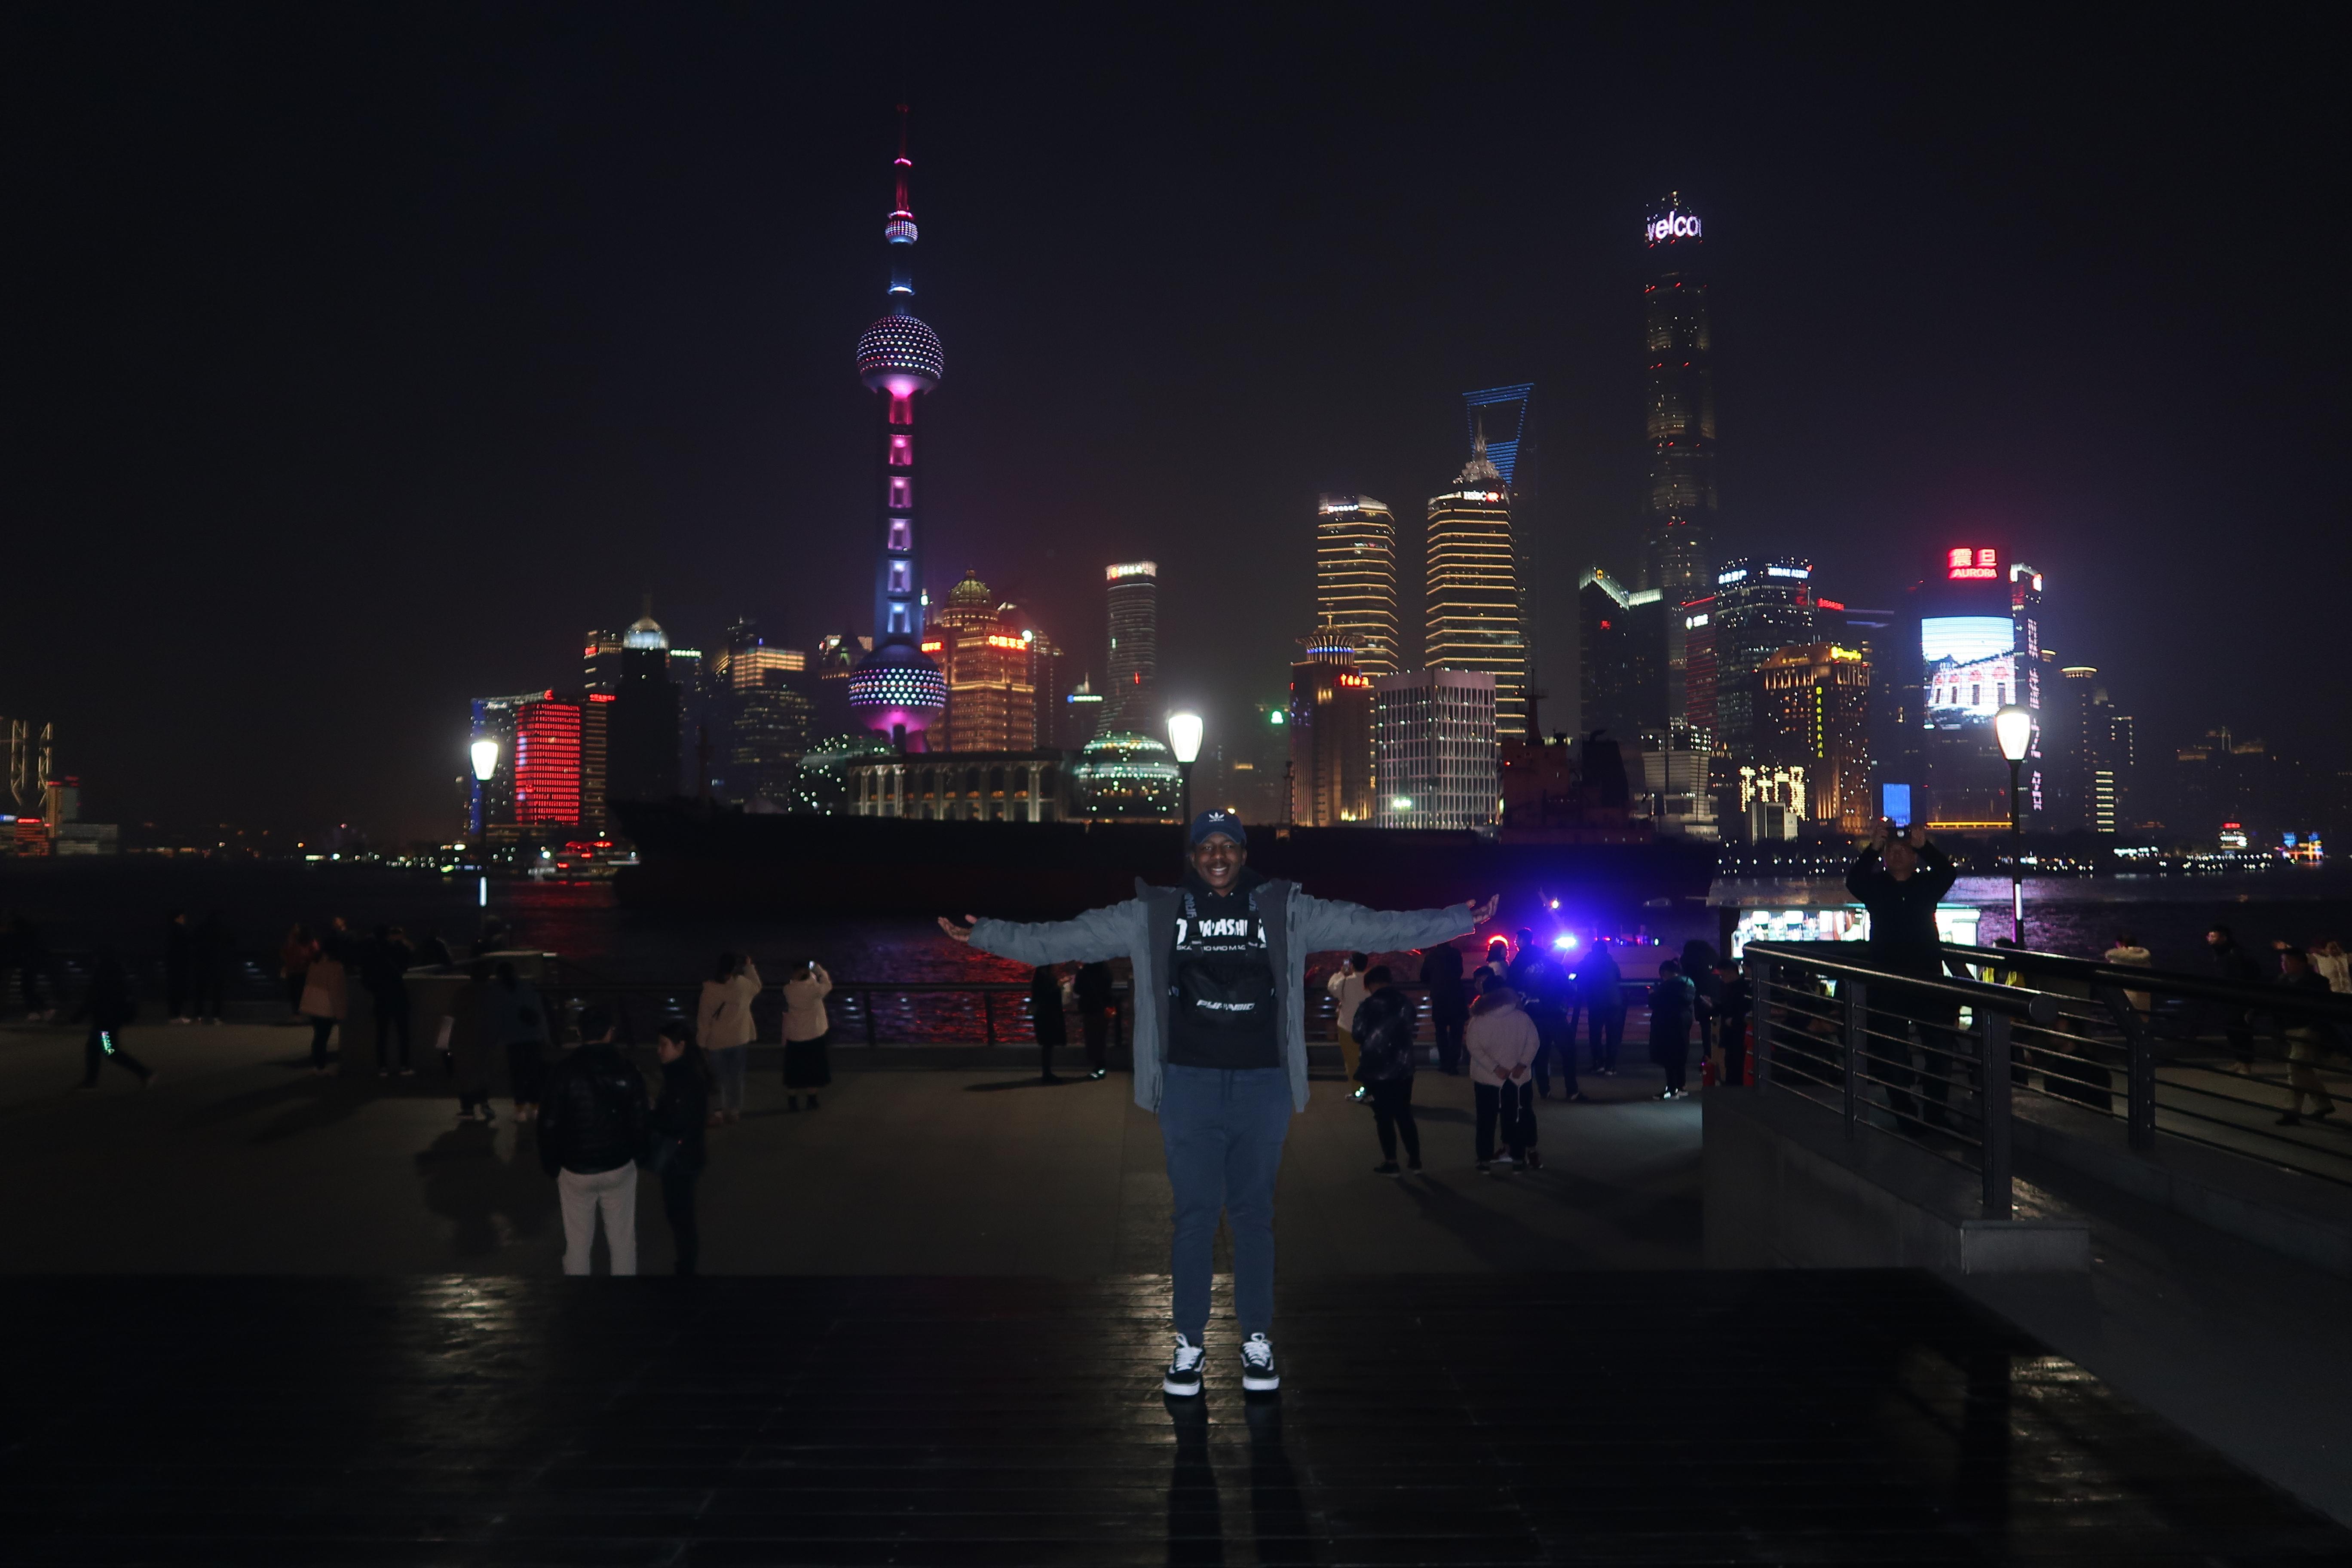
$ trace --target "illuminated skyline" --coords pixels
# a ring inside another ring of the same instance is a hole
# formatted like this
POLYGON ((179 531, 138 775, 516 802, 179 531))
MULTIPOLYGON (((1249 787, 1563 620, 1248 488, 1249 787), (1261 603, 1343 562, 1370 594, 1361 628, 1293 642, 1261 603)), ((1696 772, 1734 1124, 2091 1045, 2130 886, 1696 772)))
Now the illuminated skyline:
MULTIPOLYGON (((926 111, 920 315, 959 342, 959 374, 924 400, 924 544, 934 599, 972 562, 1001 595, 1036 608, 1101 689, 1101 564, 1160 560, 1164 679, 1222 723, 1270 698, 1314 606, 1303 521, 1320 492, 1423 497, 1461 464, 1462 388, 1543 376, 1543 717, 1564 728, 1575 706, 1570 578, 1597 561, 1633 582, 1645 472, 1639 225, 1676 187, 1702 214, 1723 439, 1717 555, 1790 551, 1820 560, 1854 602, 1895 605, 1921 567, 1911 542, 2015 537, 2066 591, 2046 638, 2101 676, 2158 758, 2221 724, 2343 768, 2336 727, 2294 686, 2242 671, 2324 668, 2327 587, 2352 574, 2352 533, 2325 524, 2337 368, 2328 332, 2281 332, 2250 216, 2300 211, 2328 140, 2316 60, 2238 71, 2252 50, 2160 19, 2128 41, 2140 70, 2115 71, 2112 30, 2064 21, 2035 50, 1908 55, 1881 37, 1726 16, 1696 31, 1645 16, 1621 32, 1568 13, 1529 19, 1526 47, 1457 82, 1402 39, 1278 28, 1274 57, 1220 57, 1186 86, 1164 50, 1118 51, 1139 22, 1072 31, 1033 19, 932 16, 886 46, 865 17, 630 13, 560 41, 517 13, 464 30, 415 12, 370 25, 324 13, 257 53, 235 12, 192 11, 163 33, 56 8, 22 17, 26 167, 20 363, 17 500, 33 563, 0 586, 17 634, 0 654, 0 711, 47 721, 93 816, 131 823, 360 824, 389 838, 438 832, 464 750, 466 699, 576 681, 580 632, 650 590, 678 640, 709 647, 745 614, 794 647, 872 630, 874 397, 840 373, 879 274, 869 213, 902 95, 926 111), (367 700, 315 705, 295 770, 260 764, 288 744, 278 707, 190 664, 227 606, 249 640, 330 665, 367 700), (2172 629, 2200 613, 2192 573, 2220 519, 2247 561, 2294 563, 2228 662, 2184 658, 2172 629), (1286 49, 1346 37, 1347 69, 1325 75, 1286 49), (1496 214, 1494 244, 1441 241, 1471 213, 1496 214), (103 584, 69 564, 85 538, 120 564, 103 584), (228 172, 288 168, 301 201, 228 172), (1917 134, 1937 122, 1977 127, 1959 143, 1917 134), (416 636, 424 609, 464 635, 416 636)), ((1401 597, 1420 583, 1419 528, 1400 536, 1401 597)))

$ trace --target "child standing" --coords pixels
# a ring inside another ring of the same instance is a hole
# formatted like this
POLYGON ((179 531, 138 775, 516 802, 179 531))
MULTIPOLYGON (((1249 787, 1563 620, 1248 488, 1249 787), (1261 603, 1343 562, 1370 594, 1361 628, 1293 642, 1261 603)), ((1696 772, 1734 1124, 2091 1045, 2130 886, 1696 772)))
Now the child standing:
POLYGON ((1522 1162, 1530 1169, 1541 1168, 1536 1143, 1531 1069, 1540 1041, 1534 1021, 1526 1015, 1519 996, 1498 978, 1489 977, 1473 1008, 1465 1037, 1475 1105, 1476 1169, 1484 1174, 1496 1159, 1496 1136, 1499 1118, 1506 1165, 1522 1162))

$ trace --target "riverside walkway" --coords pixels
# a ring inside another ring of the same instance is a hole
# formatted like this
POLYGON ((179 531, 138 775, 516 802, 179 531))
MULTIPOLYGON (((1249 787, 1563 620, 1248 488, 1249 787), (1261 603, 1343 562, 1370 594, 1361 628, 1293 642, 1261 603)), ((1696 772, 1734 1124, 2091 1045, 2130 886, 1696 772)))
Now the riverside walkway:
POLYGON ((1595 1104, 1541 1106, 1546 1170, 1498 1178, 1472 1171, 1466 1082, 1424 1074, 1419 1094, 1429 1171, 1416 1181, 1376 1178, 1370 1118, 1327 1079, 1295 1127, 1277 1194, 1285 1391, 1271 1401, 1242 1396, 1222 1291, 1202 1401, 1164 1400, 1166 1191, 1155 1128, 1119 1077, 1046 1088, 1000 1070, 845 1072, 817 1114, 787 1115, 763 1070, 741 1124, 714 1133, 704 1201, 706 1279, 676 1281, 650 1182, 639 1220, 647 1279, 562 1280, 554 1195, 523 1131, 457 1125, 440 1080, 312 1078, 299 1029, 134 1028, 129 1046, 164 1075, 145 1091, 121 1071, 79 1094, 78 1034, 0 1026, 0 1165, 14 1180, 4 1318, 21 1357, 5 1410, 0 1514, 11 1563, 2319 1563, 2352 1560, 2352 1536, 2191 1440, 1934 1276, 1906 1271, 1701 1270, 1697 1100, 1658 1104, 1646 1069, 1584 1083, 1595 1104))

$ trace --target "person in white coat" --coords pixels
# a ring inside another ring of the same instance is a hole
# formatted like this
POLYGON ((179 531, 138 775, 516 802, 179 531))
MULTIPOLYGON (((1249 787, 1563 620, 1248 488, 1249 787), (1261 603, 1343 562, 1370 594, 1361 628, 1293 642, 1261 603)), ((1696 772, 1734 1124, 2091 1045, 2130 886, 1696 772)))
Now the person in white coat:
POLYGON ((1494 1162, 1539 1170, 1530 1071, 1540 1044, 1538 1032, 1517 993, 1498 978, 1489 978, 1474 1005, 1465 1032, 1465 1049, 1474 1092, 1476 1169, 1486 1173, 1494 1162), (1498 1154, 1496 1145, 1498 1120, 1503 1149, 1498 1154))
MULTIPOLYGON (((1349 1083, 1355 1083, 1360 1058, 1360 1047, 1353 1031, 1356 1015, 1369 991, 1367 974, 1371 963, 1369 953, 1352 952, 1341 967, 1326 979, 1327 990, 1333 999, 1335 1037, 1341 1048, 1343 1075, 1349 1083)), ((1360 1086, 1353 1089, 1351 1098, 1363 1102, 1366 1091, 1360 1086)))
POLYGON ((786 1010, 783 1026, 784 1053, 783 1071, 787 1111, 798 1111, 803 1093, 811 1110, 820 1109, 817 1090, 829 1086, 830 1017, 824 1001, 834 985, 827 972, 814 959, 790 973, 783 985, 786 1010))
POLYGON ((710 1126, 740 1121, 748 1067, 748 1049, 757 1035, 751 1007, 762 986, 759 973, 748 955, 724 952, 719 956, 712 977, 703 984, 698 1013, 698 1042, 707 1057, 714 1080, 717 1102, 709 1116, 710 1126))

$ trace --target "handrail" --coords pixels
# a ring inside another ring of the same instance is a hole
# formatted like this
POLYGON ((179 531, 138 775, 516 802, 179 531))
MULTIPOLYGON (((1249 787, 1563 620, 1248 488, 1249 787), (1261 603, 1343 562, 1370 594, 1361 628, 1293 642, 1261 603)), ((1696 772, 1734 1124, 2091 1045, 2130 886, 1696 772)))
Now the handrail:
POLYGON ((2352 998, 2331 992, 2297 993, 2273 984, 2231 982, 2174 971, 2116 964, 2024 949, 1947 944, 1940 950, 1947 960, 1979 966, 2011 968, 2024 973, 2042 973, 2078 980, 2095 986, 2113 986, 2130 991, 2156 991, 2267 1010, 2287 1008, 2352 1022, 2352 998))
MULTIPOLYGON (((1914 976, 1874 966, 1816 956, 1814 949, 1852 945, 1842 943, 1779 943, 1750 942, 1745 947, 1746 954, 1798 963, 1822 973, 1864 983, 1885 982, 1916 995, 1928 994, 1975 1007, 1990 1008, 2045 1027, 2055 1023, 2059 1015, 2056 999, 2047 994, 1989 982, 1914 976)), ((1981 956, 1990 951, 2005 954, 2009 950, 1959 949, 1979 956, 1977 962, 1990 962, 1981 956)))

